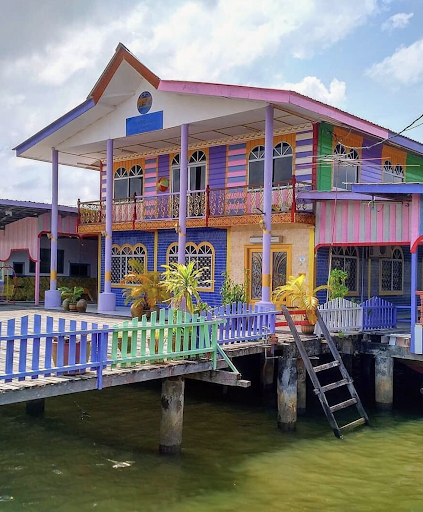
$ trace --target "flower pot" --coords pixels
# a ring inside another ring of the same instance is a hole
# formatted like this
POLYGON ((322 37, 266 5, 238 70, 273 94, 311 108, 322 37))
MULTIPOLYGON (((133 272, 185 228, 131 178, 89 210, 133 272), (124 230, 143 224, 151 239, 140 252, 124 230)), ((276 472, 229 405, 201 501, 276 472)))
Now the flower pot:
MULTIPOLYGON (((69 340, 65 337, 63 362, 64 366, 69 365, 69 340)), ((55 337, 52 344, 52 357, 54 365, 57 366, 57 361, 58 341, 55 337)), ((80 356, 80 341, 76 341, 75 348, 75 364, 81 363, 80 356)), ((87 339, 86 350, 86 361, 90 360, 91 341, 87 339)), ((77 370, 68 372, 62 372, 66 375, 73 375, 81 373, 85 373, 86 369, 77 370)))
POLYGON ((76 303, 69 303, 69 311, 72 312, 77 312, 77 307, 76 303))
POLYGON ((301 332, 304 334, 313 334, 315 326, 311 324, 304 324, 306 325, 301 325, 301 332))
POLYGON ((131 316, 133 318, 138 318, 140 321, 142 317, 144 312, 144 308, 142 304, 135 306, 133 303, 130 308, 131 316))
POLYGON ((86 312, 87 307, 87 303, 86 300, 81 298, 81 300, 80 298, 76 304, 77 311, 81 313, 84 312, 86 312))
POLYGON ((64 299, 62 303, 62 308, 66 311, 70 310, 69 309, 69 299, 64 299))

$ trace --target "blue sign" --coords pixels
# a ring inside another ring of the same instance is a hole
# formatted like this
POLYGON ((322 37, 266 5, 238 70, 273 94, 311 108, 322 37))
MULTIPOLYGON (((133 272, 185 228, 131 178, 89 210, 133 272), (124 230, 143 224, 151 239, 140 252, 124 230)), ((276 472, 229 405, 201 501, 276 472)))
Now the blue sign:
POLYGON ((126 136, 149 132, 162 129, 163 127, 163 111, 159 111, 153 113, 137 116, 130 118, 126 118, 126 136))
POLYGON ((140 95, 137 101, 137 108, 140 114, 144 115, 144 114, 148 113, 152 106, 152 96, 150 92, 146 91, 145 91, 140 94, 140 95))

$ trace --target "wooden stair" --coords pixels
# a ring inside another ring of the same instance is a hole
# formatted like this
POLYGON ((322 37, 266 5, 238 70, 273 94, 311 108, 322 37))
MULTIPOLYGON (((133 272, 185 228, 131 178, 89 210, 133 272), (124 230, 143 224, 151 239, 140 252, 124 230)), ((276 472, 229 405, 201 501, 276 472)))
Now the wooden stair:
POLYGON ((282 306, 282 311, 286 319, 292 335, 296 343, 299 352, 314 387, 314 392, 318 397, 330 425, 336 437, 342 439, 342 432, 350 430, 364 424, 369 424, 369 419, 363 407, 352 380, 345 367, 333 340, 318 310, 317 313, 317 321, 333 357, 333 361, 321 365, 313 366, 290 314, 286 306, 282 306), (352 406, 355 406, 359 415, 359 418, 343 426, 339 426, 334 413, 352 406), (351 398, 337 404, 330 406, 326 396, 326 392, 346 386, 351 398), (317 374, 333 368, 337 368, 341 375, 341 379, 322 386, 317 374))

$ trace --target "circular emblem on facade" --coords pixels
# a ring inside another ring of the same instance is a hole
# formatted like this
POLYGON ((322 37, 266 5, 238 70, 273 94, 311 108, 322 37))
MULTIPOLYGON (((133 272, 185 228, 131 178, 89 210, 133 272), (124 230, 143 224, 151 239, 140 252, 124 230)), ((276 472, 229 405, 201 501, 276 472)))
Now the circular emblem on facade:
POLYGON ((163 192, 164 192, 168 189, 169 185, 169 181, 168 178, 162 177, 158 180, 157 185, 157 190, 163 192))
POLYGON ((137 108, 140 114, 146 114, 151 109, 152 105, 152 96, 150 92, 146 91, 145 91, 140 94, 140 95, 137 102, 137 108))

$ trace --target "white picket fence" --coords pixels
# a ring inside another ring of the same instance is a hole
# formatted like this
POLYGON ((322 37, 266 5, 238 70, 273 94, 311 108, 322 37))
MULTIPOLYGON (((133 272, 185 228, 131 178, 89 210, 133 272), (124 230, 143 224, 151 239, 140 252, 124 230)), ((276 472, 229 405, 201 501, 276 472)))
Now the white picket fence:
MULTIPOLYGON (((358 331, 362 329, 363 321, 363 308, 358 304, 343 298, 336 298, 323 304, 318 307, 321 316, 328 328, 329 332, 349 330, 348 331, 356 330, 358 331)), ((321 336, 322 332, 317 322, 314 332, 316 335, 321 336)))
MULTIPOLYGON (((361 331, 365 330, 369 331, 373 330, 395 328, 396 326, 396 307, 391 303, 379 297, 372 297, 372 298, 360 304, 341 298, 334 299, 323 304, 318 307, 320 313, 330 332, 361 331)), ((319 325, 316 324, 314 332, 316 335, 321 336, 322 332, 319 325)))

